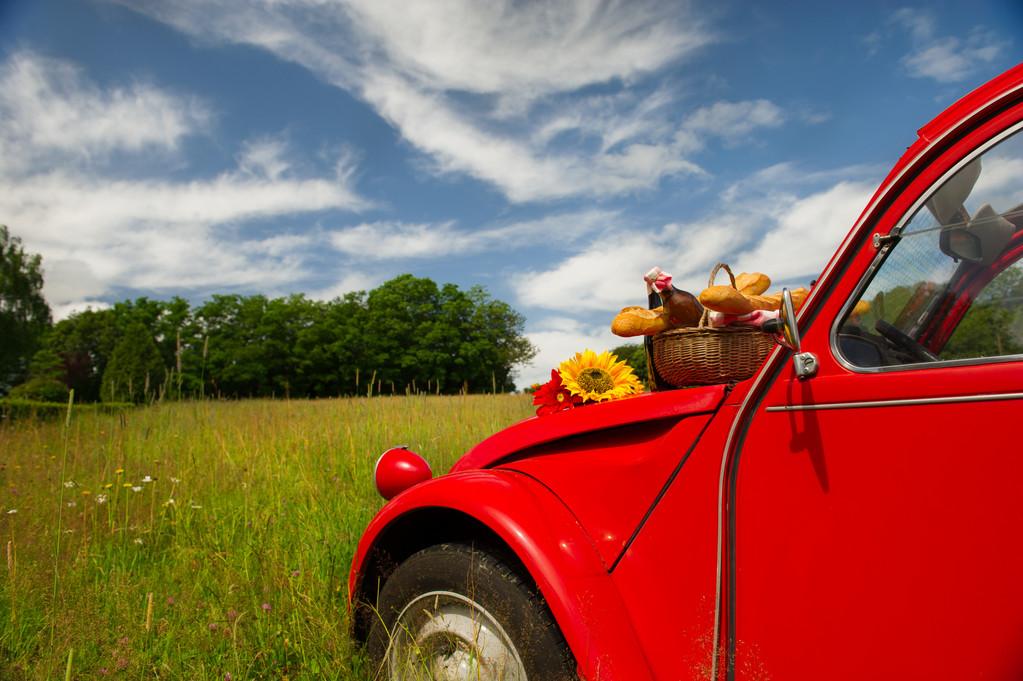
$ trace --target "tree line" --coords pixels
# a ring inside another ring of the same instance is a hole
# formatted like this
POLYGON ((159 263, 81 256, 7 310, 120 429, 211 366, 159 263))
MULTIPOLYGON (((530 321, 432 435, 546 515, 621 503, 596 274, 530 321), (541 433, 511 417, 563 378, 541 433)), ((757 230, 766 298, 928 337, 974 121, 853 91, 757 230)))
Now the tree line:
MULTIPOLYGON (((366 394, 497 392, 515 390, 511 373, 516 365, 531 360, 536 351, 523 334, 524 318, 506 303, 491 297, 483 287, 461 288, 404 273, 371 290, 350 293, 330 301, 312 300, 301 294, 275 298, 258 295, 216 295, 195 307, 179 296, 166 301, 141 298, 120 302, 107 309, 81 311, 53 325, 46 307, 15 349, 4 334, 0 372, 0 393, 14 385, 10 395, 51 401, 63 398, 74 388, 76 401, 143 402, 163 397, 318 397, 366 394)), ((33 278, 35 294, 42 302, 38 256, 34 256, 33 278)), ((3 230, 0 244, 23 253, 19 242, 3 230)), ((2 302, 0 325, 15 318, 2 302)))

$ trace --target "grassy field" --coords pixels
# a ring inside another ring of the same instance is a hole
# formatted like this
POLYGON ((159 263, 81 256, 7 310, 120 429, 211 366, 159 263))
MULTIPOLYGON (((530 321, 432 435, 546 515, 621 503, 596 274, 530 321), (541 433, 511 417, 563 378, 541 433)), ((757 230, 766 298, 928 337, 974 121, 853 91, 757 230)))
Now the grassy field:
POLYGON ((366 679, 373 675, 347 635, 345 580, 357 540, 381 502, 370 480, 376 456, 389 445, 406 444, 425 456, 437 471, 445 471, 462 452, 487 435, 533 413, 527 395, 445 397, 411 396, 309 401, 171 402, 112 416, 86 412, 55 423, 17 422, 0 427, 0 546, 6 557, 0 581, 0 679, 44 679, 67 678, 276 679, 366 679))

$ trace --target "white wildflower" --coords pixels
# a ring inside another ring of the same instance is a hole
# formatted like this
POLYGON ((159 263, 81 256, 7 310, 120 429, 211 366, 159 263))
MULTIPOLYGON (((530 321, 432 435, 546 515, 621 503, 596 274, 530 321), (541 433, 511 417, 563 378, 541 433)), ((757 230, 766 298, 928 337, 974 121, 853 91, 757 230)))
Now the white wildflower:
POLYGON ((18 513, 18 509, 14 508, 12 508, 8 510, 7 513, 9 515, 17 514, 18 513))
POLYGON ((99 504, 103 504, 107 502, 108 498, 109 497, 105 494, 98 494, 96 497, 96 503, 99 504))
POLYGON ((164 501, 164 506, 176 505, 175 504, 175 499, 173 498, 169 498, 165 503, 164 501))
POLYGON ((140 538, 135 538, 134 541, 134 543, 138 545, 142 545, 143 544, 143 540, 140 538))
POLYGON ((76 486, 76 483, 72 480, 68 480, 63 483, 64 488, 72 488, 76 486))
POLYGON ((145 483, 150 483, 154 481, 154 480, 151 476, 147 475, 143 477, 142 482, 145 483))
POLYGON ((180 479, 175 477, 171 477, 170 480, 170 481, 172 484, 176 484, 180 483, 180 479))
POLYGON ((76 507, 76 502, 72 500, 73 501, 69 501, 66 503, 67 507, 72 508, 76 507))
POLYGON ((143 488, 141 487, 143 486, 131 486, 132 491, 136 493, 141 492, 143 488))

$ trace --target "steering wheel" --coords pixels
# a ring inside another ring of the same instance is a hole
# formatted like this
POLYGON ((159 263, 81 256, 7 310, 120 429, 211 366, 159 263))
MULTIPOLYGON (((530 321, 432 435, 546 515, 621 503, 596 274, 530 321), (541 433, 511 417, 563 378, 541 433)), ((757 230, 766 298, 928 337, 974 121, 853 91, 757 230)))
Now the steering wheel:
POLYGON ((939 361, 939 358, 921 344, 899 329, 895 326, 883 320, 877 320, 875 324, 875 329, 885 338, 898 348, 903 350, 909 354, 913 358, 923 362, 930 362, 939 361))

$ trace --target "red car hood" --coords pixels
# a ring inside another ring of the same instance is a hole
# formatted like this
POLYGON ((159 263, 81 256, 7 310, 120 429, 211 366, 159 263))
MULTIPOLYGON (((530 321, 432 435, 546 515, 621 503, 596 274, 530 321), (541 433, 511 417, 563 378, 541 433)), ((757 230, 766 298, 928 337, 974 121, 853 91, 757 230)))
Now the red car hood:
POLYGON ((451 473, 493 466, 528 448, 576 435, 647 421, 713 411, 722 403, 726 389, 724 385, 702 387, 653 393, 582 407, 542 417, 532 417, 499 432, 480 443, 454 464, 451 473))

